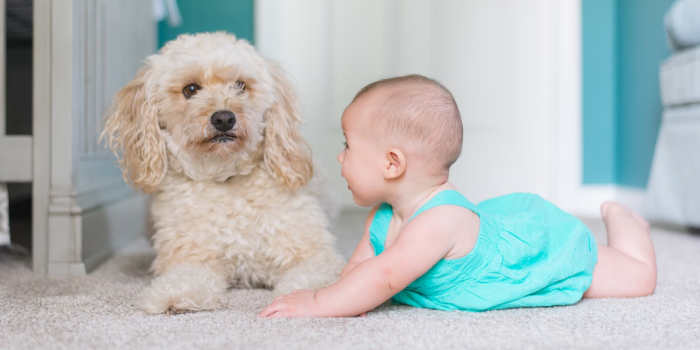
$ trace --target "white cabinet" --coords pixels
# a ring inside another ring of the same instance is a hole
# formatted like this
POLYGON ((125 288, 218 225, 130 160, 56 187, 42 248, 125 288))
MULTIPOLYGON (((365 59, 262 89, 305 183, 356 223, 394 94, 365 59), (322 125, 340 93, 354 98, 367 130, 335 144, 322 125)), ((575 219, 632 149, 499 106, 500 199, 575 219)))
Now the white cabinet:
MULTIPOLYGON (((132 78, 145 57, 156 50, 156 27, 150 1, 134 0, 34 0, 33 5, 33 128, 31 136, 6 136, 0 121, 0 182, 11 181, 32 182, 32 264, 35 272, 54 276, 83 274, 110 255, 112 251, 146 230, 147 210, 145 197, 131 190, 123 181, 114 157, 98 143, 103 117, 115 92, 132 78)), ((0 8, 5 9, 4 1, 0 0, 0 8)))

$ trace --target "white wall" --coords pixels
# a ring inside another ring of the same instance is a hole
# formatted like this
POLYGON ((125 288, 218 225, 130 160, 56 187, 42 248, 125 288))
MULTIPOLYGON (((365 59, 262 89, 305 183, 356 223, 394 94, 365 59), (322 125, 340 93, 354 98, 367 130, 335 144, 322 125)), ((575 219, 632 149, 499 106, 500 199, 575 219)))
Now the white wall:
POLYGON ((513 191, 536 192, 567 207, 575 207, 580 189, 580 61, 578 55, 580 48, 580 12, 578 0, 501 0, 443 1, 359 0, 351 1, 257 0, 256 5, 256 43, 262 53, 281 62, 294 78, 302 101, 302 110, 307 122, 304 131, 314 150, 318 167, 328 178, 328 190, 339 198, 343 206, 353 204, 340 175, 335 156, 341 147, 340 114, 358 89, 376 79, 408 73, 420 73, 437 79, 451 89, 461 110, 465 127, 463 154, 453 168, 452 181, 474 201, 513 191))

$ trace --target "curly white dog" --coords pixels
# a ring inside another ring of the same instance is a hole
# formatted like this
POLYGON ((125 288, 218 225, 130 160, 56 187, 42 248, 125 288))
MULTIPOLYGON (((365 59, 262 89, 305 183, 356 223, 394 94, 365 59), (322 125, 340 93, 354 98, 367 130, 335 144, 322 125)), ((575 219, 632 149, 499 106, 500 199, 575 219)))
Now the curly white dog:
POLYGON ((291 87, 278 66, 261 57, 250 44, 229 34, 219 32, 181 36, 165 45, 158 53, 147 58, 144 66, 133 80, 118 93, 103 132, 112 151, 124 153, 120 162, 125 179, 146 192, 154 194, 151 208, 155 229, 153 241, 157 255, 151 268, 156 277, 141 296, 140 305, 148 313, 176 312, 213 309, 221 305, 221 297, 229 286, 273 288, 276 293, 285 293, 296 289, 316 288, 334 281, 343 265, 343 260, 334 248, 334 237, 328 232, 328 220, 318 200, 307 186, 313 174, 309 148, 298 132, 299 117, 291 87))

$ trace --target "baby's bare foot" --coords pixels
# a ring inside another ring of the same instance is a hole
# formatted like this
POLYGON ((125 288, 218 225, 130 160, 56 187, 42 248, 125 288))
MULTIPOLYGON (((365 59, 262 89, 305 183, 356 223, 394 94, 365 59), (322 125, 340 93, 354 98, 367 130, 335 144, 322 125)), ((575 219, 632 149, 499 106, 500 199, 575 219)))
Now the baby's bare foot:
POLYGON ((638 214, 622 205, 619 203, 612 201, 607 201, 602 203, 600 209, 603 220, 608 227, 611 223, 611 221, 618 221, 629 222, 629 218, 633 219, 640 228, 647 232, 648 232, 650 226, 647 220, 638 214))
POLYGON ((629 257, 643 264, 633 268, 638 274, 637 278, 641 281, 646 281, 645 292, 641 295, 646 295, 652 292, 656 284, 656 261, 649 223, 639 215, 617 202, 609 201, 601 205, 601 212, 607 231, 607 240, 608 246, 629 257))

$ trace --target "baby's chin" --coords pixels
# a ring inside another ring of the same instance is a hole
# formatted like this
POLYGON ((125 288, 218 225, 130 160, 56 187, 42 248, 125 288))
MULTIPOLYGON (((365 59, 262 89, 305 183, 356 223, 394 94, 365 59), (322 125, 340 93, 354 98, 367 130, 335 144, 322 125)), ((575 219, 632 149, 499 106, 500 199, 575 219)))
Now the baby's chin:
POLYGON ((372 201, 366 200, 359 197, 353 192, 351 191, 353 198, 354 203, 359 206, 364 207, 372 207, 378 204, 372 201))
POLYGON ((349 185, 348 187, 347 187, 350 192, 352 196, 353 200, 354 203, 360 206, 363 206, 363 202, 355 193, 350 187, 349 185))

